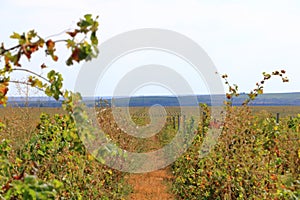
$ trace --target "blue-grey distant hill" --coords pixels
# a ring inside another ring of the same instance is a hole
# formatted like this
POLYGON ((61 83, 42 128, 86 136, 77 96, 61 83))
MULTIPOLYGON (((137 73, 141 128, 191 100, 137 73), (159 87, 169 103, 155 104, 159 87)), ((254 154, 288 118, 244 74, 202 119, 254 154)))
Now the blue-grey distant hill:
MULTIPOLYGON (((138 106, 142 106, 146 107, 158 104, 162 106, 196 106, 200 103, 204 103, 211 106, 211 95, 200 95, 196 96, 188 95, 178 97, 174 96, 147 96, 125 97, 117 97, 113 99, 115 106, 128 106, 128 105, 133 107, 138 106)), ((268 93, 258 96, 256 100, 249 105, 256 106, 300 106, 300 91, 295 93, 268 93)), ((8 102, 8 106, 31 107, 61 107, 61 101, 56 101, 48 97, 31 97, 27 98, 21 97, 9 97, 8 102)), ((94 98, 84 98, 85 103, 89 106, 99 105, 100 99, 104 99, 110 106, 112 100, 110 97, 98 97, 94 98)), ((242 94, 238 97, 233 98, 233 105, 241 105, 243 101, 247 98, 247 94, 242 94)), ((213 99, 216 100, 212 105, 222 105, 223 100, 225 100, 224 95, 213 95, 213 99)))

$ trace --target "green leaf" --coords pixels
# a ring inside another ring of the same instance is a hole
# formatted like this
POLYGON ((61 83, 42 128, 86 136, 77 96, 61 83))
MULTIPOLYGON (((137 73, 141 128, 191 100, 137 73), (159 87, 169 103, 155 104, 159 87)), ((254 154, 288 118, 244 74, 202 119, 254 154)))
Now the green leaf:
POLYGON ((10 36, 10 38, 15 39, 20 39, 21 37, 21 35, 15 32, 10 36))
POLYGON ((37 36, 37 34, 34 30, 30 30, 27 34, 27 39, 30 40, 35 37, 37 36))
POLYGON ((63 185, 63 183, 55 179, 53 181, 53 186, 56 188, 61 188, 63 185))
POLYGON ((88 14, 84 15, 85 20, 89 23, 92 23, 93 22, 92 15, 91 14, 88 14))
POLYGON ((37 199, 36 192, 35 190, 31 189, 29 189, 28 193, 29 191, 29 194, 33 200, 36 200, 37 199))
POLYGON ((90 37, 91 41, 93 45, 98 45, 98 39, 96 35, 96 31, 93 31, 90 37))
POLYGON ((48 86, 45 91, 45 94, 50 97, 52 96, 52 92, 50 88, 50 86, 48 86))
POLYGON ((261 89, 260 89, 256 92, 259 94, 263 94, 263 90, 261 89))
POLYGON ((39 150, 37 151, 38 155, 44 156, 45 154, 43 151, 39 150))

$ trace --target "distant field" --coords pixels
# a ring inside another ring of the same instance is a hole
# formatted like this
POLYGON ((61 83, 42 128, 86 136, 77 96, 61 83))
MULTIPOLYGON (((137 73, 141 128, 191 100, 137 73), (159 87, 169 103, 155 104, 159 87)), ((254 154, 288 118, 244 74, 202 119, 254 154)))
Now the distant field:
MULTIPOLYGON (((280 114, 280 117, 296 117, 298 113, 299 115, 300 113, 300 106, 254 106, 250 107, 254 114, 257 114, 261 112, 266 112, 270 113, 275 116, 277 112, 278 113, 280 114)), ((147 114, 145 113, 148 112, 149 107, 132 107, 131 106, 130 111, 133 115, 138 115, 142 116, 147 114)), ((168 115, 177 115, 181 113, 180 108, 181 107, 166 107, 166 111, 168 115)), ((185 107, 185 111, 200 109, 197 107, 185 107)), ((221 109, 221 107, 217 107, 217 109, 221 109)), ((181 114, 185 114, 184 112, 181 114)), ((200 110, 199 110, 200 112, 202 111, 200 110)))
MULTIPOLYGON (((38 120, 41 113, 43 112, 47 113, 51 115, 58 113, 65 113, 61 108, 47 108, 43 107, 37 108, 28 108, 8 107, 6 108, 0 108, 0 120, 4 120, 7 118, 13 118, 18 116, 23 118, 27 118, 27 120, 31 120, 36 121, 38 120)), ((291 116, 293 117, 300 113, 300 106, 252 106, 251 109, 254 113, 264 112, 268 112, 275 115, 279 112, 281 117, 291 116)), ((165 107, 168 116, 172 116, 176 115, 185 114, 187 112, 197 109, 201 112, 201 110, 197 107, 184 107, 184 111, 180 111, 180 107, 165 107)), ((132 116, 138 117, 142 117, 147 116, 149 111, 149 107, 130 107, 130 112, 132 116)), ((221 107, 216 108, 220 109, 221 107)))
MULTIPOLYGON (((9 128, 4 136, 0 134, 0 140, 7 137, 9 134, 9 138, 17 147, 23 144, 31 137, 39 121, 39 117, 42 112, 48 113, 49 115, 60 114, 65 112, 60 108, 47 108, 43 107, 39 108, 28 108, 9 107, 5 108, 0 108, 0 121, 4 122, 9 128)), ((276 113, 280 113, 280 118, 290 117, 294 117, 300 114, 300 106, 255 106, 251 108, 254 114, 254 115, 266 112, 271 113, 275 118, 276 113)), ((134 122, 141 125, 150 122, 149 113, 149 107, 130 107, 130 113, 134 122)), ((174 116, 183 115, 188 114, 184 112, 192 112, 192 110, 199 109, 199 114, 202 115, 202 111, 197 107, 185 107, 183 112, 181 113, 180 107, 165 107, 166 112, 168 116, 174 116)), ((174 117, 174 119, 178 124, 178 119, 174 117)), ((221 107, 217 107, 217 109, 221 109, 221 107)))
POLYGON ((12 141, 12 145, 17 149, 26 143, 31 137, 39 121, 40 114, 44 112, 50 114, 48 115, 53 115, 57 113, 59 114, 65 112, 60 108, 29 108, 8 107, 4 108, 0 108, 0 121, 6 125, 7 129, 4 131, 0 132, 0 141, 3 139, 8 139, 12 141))
POLYGON ((4 108, 0 108, 0 120, 3 121, 7 119, 13 119, 22 118, 27 120, 28 121, 32 120, 34 122, 38 121, 41 113, 47 113, 51 115, 63 113, 64 111, 63 112, 62 108, 42 108, 44 107, 38 108, 27 108, 11 107, 8 107, 4 108))
POLYGON ((266 111, 274 115, 276 115, 276 113, 279 113, 281 117, 285 117, 290 116, 294 117, 298 115, 296 114, 300 114, 300 106, 253 106, 251 108, 254 113, 258 113, 264 111, 266 111))

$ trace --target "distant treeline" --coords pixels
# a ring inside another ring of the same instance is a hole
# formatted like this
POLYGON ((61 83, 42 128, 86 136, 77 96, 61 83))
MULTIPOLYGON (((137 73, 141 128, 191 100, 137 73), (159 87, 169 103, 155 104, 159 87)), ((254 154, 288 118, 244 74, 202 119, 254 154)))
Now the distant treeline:
MULTIPOLYGON (((145 107, 152 106, 156 104, 163 106, 196 106, 200 103, 204 103, 210 106, 214 105, 218 106, 223 105, 223 101, 225 100, 225 95, 200 95, 196 96, 192 95, 188 96, 148 96, 126 97, 119 97, 113 98, 107 97, 83 98, 84 103, 88 106, 102 106, 106 105, 111 106, 112 102, 115 106, 119 106, 121 107, 125 106, 136 107, 140 106, 145 107)), ((300 106, 300 92, 298 93, 273 93, 263 94, 257 97, 255 101, 251 102, 251 106, 300 106)), ((21 97, 11 97, 8 101, 8 106, 29 107, 60 107, 62 103, 59 101, 55 101, 48 97, 31 97, 27 98, 21 97)), ((243 94, 238 97, 233 98, 232 104, 237 106, 241 105, 247 96, 246 94, 243 94)))

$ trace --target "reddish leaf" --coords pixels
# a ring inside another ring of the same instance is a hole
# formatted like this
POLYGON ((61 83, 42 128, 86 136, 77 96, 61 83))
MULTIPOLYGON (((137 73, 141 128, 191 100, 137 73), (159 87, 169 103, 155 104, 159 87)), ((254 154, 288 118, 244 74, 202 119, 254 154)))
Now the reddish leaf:
POLYGON ((1 83, 0 86, 0 92, 1 96, 5 96, 6 95, 8 91, 8 87, 4 84, 1 83))
POLYGON ((47 68, 47 67, 44 63, 41 65, 41 69, 47 68))
POLYGON ((75 48, 75 50, 73 51, 71 56, 73 60, 77 61, 78 63, 80 60, 79 56, 80 50, 79 48, 75 48))
MULTIPOLYGON (((5 192, 11 188, 12 187, 10 183, 11 183, 11 180, 9 180, 6 184, 2 186, 2 190, 5 192)), ((0 103, 1 105, 1 100, 0 103)))
POLYGON ((31 53, 32 52, 34 52, 38 50, 38 45, 29 45, 31 53))
POLYGON ((54 55, 52 57, 54 61, 57 61, 58 60, 58 56, 54 55))
POLYGON ((73 32, 65 32, 68 34, 72 37, 75 37, 77 35, 78 31, 76 28, 73 32))
POLYGON ((55 41, 54 43, 50 38, 48 41, 47 39, 46 45, 48 49, 53 49, 55 45, 55 41))

